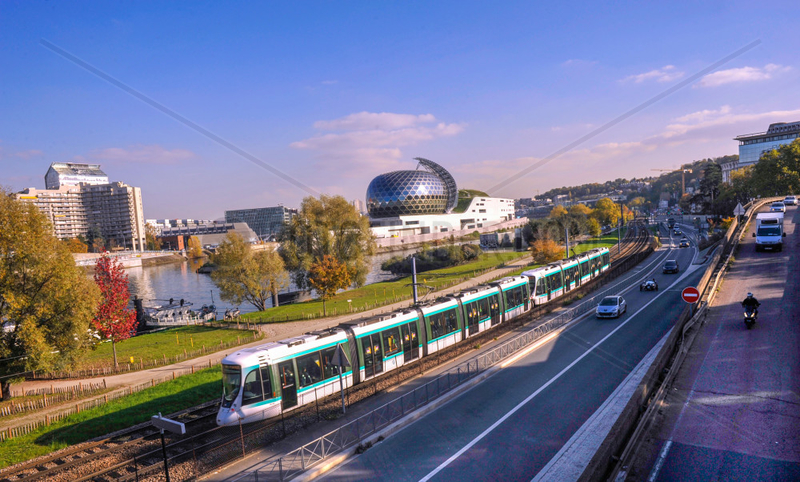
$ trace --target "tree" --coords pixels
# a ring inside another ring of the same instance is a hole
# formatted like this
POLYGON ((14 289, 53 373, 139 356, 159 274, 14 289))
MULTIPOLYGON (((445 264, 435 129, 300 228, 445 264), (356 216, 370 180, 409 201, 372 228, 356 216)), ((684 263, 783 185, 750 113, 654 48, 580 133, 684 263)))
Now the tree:
POLYGON ((237 305, 247 301, 261 311, 265 311, 267 302, 272 296, 273 306, 278 307, 278 291, 288 286, 289 279, 282 258, 277 252, 270 250, 253 251, 252 247, 237 233, 229 232, 212 257, 211 261, 219 267, 211 274, 211 278, 220 290, 220 295, 223 300, 237 305))
POLYGON ((599 222, 593 218, 589 218, 587 221, 587 233, 591 236, 599 236, 602 231, 599 222))
POLYGON ((111 340, 112 344, 113 358, 115 369, 118 365, 116 347, 117 342, 130 338, 135 331, 137 324, 135 311, 127 309, 130 299, 128 284, 128 277, 121 264, 117 259, 104 254, 97 261, 95 269, 94 280, 101 293, 101 298, 98 304, 95 316, 92 322, 103 338, 111 340))
MULTIPOLYGON (((90 345, 89 325, 92 319, 99 295, 97 288, 75 263, 65 244, 54 237, 48 220, 34 205, 16 200, 8 193, 0 189, 0 322, 6 326, 0 333, 0 356, 4 361, 0 368, 0 375, 9 375, 32 370, 63 370, 72 368, 90 345)), ((3 399, 10 396, 10 378, 4 377, 0 383, 3 399)))
POLYGON ((190 236, 187 242, 188 252, 188 256, 191 258, 199 258, 205 256, 199 238, 196 236, 190 236))
POLYGON ((599 221, 601 225, 612 226, 616 226, 620 216, 620 207, 609 198, 603 198, 598 200, 592 213, 595 218, 599 221))
POLYGON ((158 235, 156 228, 149 224, 145 224, 145 231, 146 245, 148 250, 161 250, 162 242, 158 235))
POLYGON ((758 163, 754 165, 752 176, 752 185, 757 194, 764 196, 771 196, 788 194, 800 192, 800 139, 796 139, 790 144, 781 146, 762 155, 758 163))
POLYGON ((92 252, 96 253, 100 253, 105 251, 105 240, 102 235, 102 232, 98 226, 91 226, 87 234, 87 243, 91 248, 92 252))
POLYGON ((369 226, 369 218, 361 215, 344 197, 321 195, 319 199, 307 196, 303 201, 297 215, 284 227, 280 237, 282 244, 280 252, 289 270, 293 272, 294 280, 297 286, 303 288, 310 287, 309 275, 311 266, 328 255, 334 258, 346 266, 350 279, 358 286, 365 284, 369 266, 368 257, 374 253, 375 241, 369 226))
POLYGON ((544 264, 559 260, 563 258, 565 248, 551 239, 543 239, 545 238, 534 241, 531 245, 531 250, 534 262, 540 264, 544 264))
POLYGON ((71 238, 65 242, 68 249, 70 253, 88 253, 88 245, 83 242, 77 238, 71 238))
POLYGON ((578 216, 582 216, 587 217, 592 213, 592 209, 582 203, 571 206, 569 210, 569 214, 578 216))
POLYGON ((561 205, 556 205, 551 211, 549 215, 550 218, 557 218, 568 214, 567 210, 561 205))
POLYGON ((718 215, 720 214, 717 202, 720 192, 720 187, 722 183, 722 171, 720 165, 714 162, 707 164, 703 172, 703 177, 700 182, 697 194, 692 198, 692 202, 702 207, 703 212, 718 215))
POLYGON ((347 288, 351 283, 349 271, 346 265, 330 255, 324 255, 321 260, 315 261, 311 266, 309 272, 309 284, 316 290, 323 302, 323 315, 327 317, 326 306, 326 301, 336 294, 338 290, 347 288))

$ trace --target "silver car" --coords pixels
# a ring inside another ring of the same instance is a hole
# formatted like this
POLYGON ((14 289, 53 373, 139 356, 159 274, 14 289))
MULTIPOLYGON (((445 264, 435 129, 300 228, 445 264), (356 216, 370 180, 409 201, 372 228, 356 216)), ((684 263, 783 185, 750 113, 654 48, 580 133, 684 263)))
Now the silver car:
POLYGON ((597 318, 618 318, 627 311, 627 304, 623 297, 619 296, 606 296, 599 304, 596 309, 596 314, 597 318))
POLYGON ((785 212, 785 204, 782 202, 773 202, 770 208, 770 212, 785 212))

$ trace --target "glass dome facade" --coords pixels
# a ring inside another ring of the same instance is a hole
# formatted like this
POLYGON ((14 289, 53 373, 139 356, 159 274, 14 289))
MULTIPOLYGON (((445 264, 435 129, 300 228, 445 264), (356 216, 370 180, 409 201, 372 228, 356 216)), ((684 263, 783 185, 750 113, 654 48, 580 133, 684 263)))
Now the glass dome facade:
POLYGON ((395 217, 405 215, 443 214, 447 207, 448 193, 444 182, 436 175, 430 172, 419 170, 415 171, 395 171, 380 175, 374 178, 369 185, 366 193, 367 207, 370 217, 377 218, 395 217))

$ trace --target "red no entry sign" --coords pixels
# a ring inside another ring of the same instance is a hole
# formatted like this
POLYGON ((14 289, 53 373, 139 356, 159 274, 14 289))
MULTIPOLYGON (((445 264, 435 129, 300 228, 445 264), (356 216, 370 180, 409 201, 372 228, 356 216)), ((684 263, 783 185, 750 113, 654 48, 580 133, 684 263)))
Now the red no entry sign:
POLYGON ((693 287, 687 287, 682 291, 681 295, 683 300, 688 303, 694 303, 699 300, 700 294, 697 288, 693 287))

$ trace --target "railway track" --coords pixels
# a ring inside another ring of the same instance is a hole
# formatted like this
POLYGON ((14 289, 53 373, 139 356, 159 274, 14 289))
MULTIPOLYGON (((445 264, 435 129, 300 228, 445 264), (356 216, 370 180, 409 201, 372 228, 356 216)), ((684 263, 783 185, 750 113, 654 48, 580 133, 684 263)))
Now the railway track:
MULTIPOLYGON (((99 482, 103 480, 115 480, 124 474, 107 470, 124 461, 126 466, 131 458, 137 458, 152 451, 152 447, 160 447, 159 432, 148 421, 128 429, 120 431, 102 439, 83 443, 62 450, 0 471, 0 482, 27 482, 43 480, 54 481, 68 481, 91 480, 99 482)), ((214 426, 218 406, 218 402, 214 401, 170 415, 187 424, 187 433, 201 433, 209 426, 214 426)))

